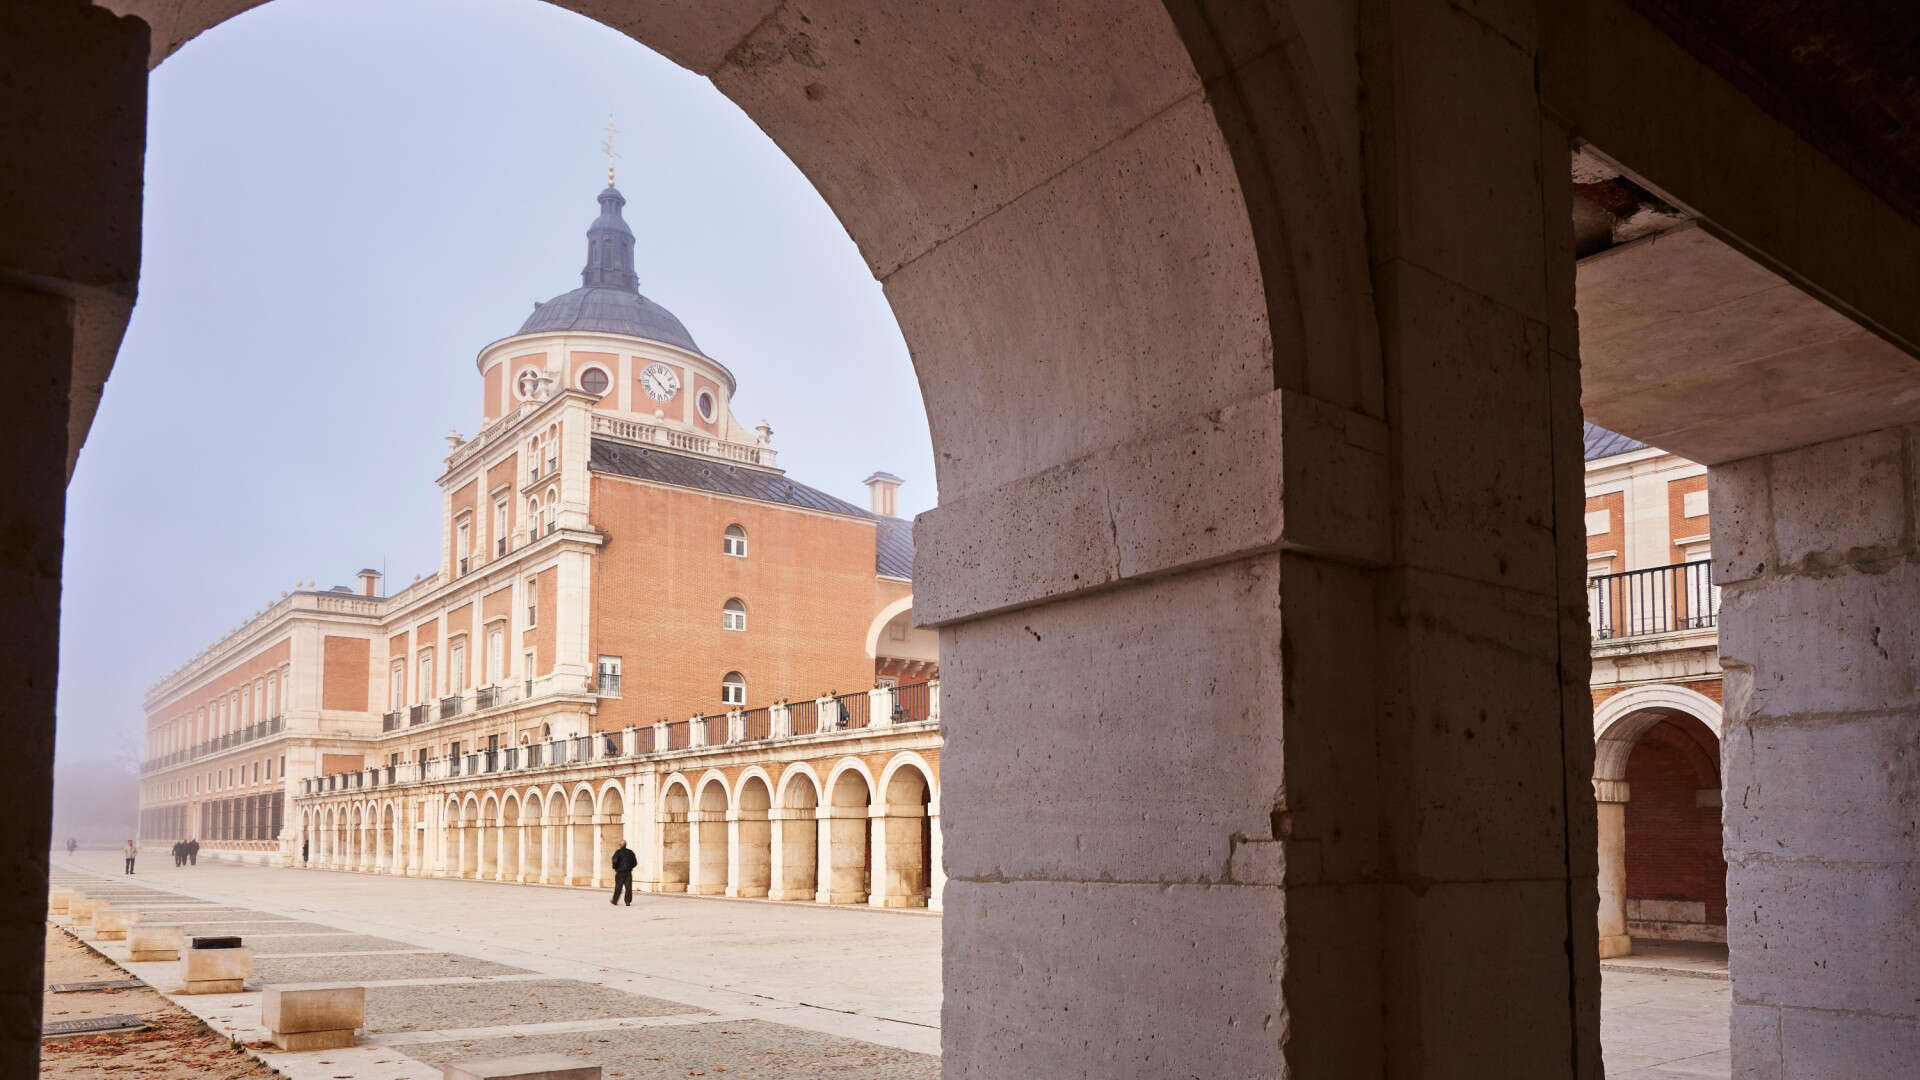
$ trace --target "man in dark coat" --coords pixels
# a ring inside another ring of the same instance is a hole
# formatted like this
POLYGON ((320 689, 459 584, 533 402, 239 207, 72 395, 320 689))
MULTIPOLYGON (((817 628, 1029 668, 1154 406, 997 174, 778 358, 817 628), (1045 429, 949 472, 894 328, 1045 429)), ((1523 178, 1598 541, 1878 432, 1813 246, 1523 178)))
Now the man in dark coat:
POLYGON ((184 865, 185 858, 184 853, 184 841, 176 841, 171 848, 171 852, 176 868, 184 865))
POLYGON ((637 858, 623 840, 613 854, 611 863, 614 874, 614 891, 610 904, 618 904, 624 890, 626 905, 632 906, 632 876, 637 863, 637 858))
POLYGON ((191 839, 187 842, 186 849, 189 865, 193 865, 197 866, 197 854, 200 848, 197 839, 191 839))

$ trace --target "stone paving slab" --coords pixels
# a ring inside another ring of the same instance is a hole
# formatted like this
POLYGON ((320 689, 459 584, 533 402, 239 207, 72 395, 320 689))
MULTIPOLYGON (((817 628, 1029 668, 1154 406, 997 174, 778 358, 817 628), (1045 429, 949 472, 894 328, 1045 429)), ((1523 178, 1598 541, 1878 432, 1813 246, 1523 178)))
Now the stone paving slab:
POLYGON ((148 914, 144 921, 159 922, 211 921, 282 922, 296 921, 285 915, 232 908, 207 908, 146 906, 137 908, 148 914))
POLYGON ((143 919, 141 925, 182 925, 185 936, 239 936, 249 945, 259 940, 280 936, 346 933, 337 927, 286 920, 268 922, 264 921, 177 923, 155 919, 143 919))
POLYGON ((826 1076, 839 1080, 939 1080, 939 1058, 757 1020, 720 1020, 712 1023, 579 1032, 496 1039, 411 1043, 404 1050, 409 1057, 437 1066, 464 1060, 556 1052, 582 1064, 599 1064, 607 1080, 660 1080, 701 1075, 737 1080, 814 1080, 826 1076))
POLYGON ((253 983, 261 984, 316 981, 325 982, 358 982, 416 978, 481 977, 527 974, 527 969, 455 954, 428 953, 322 957, 283 960, 255 955, 253 983))
POLYGON ((394 987, 371 987, 366 990, 365 1014, 367 1032, 420 1031, 631 1017, 681 1014, 700 1011, 682 1003, 623 992, 576 980, 554 979, 534 981, 486 982, 394 987))
POLYGON ((252 949, 256 957, 381 951, 413 950, 419 948, 403 942, 378 937, 351 934, 347 935, 263 937, 246 943, 252 949))

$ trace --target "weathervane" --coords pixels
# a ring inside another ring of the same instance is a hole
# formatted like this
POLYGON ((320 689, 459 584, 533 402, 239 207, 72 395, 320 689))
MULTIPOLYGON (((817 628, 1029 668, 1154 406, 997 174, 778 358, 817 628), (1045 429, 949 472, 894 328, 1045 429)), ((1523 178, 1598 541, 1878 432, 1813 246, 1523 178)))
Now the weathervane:
POLYGON ((607 154, 609 160, 608 167, 608 186, 614 186, 615 166, 614 159, 619 156, 613 148, 614 136, 620 131, 614 125, 611 114, 604 130, 607 136, 602 145, 603 152, 607 154))

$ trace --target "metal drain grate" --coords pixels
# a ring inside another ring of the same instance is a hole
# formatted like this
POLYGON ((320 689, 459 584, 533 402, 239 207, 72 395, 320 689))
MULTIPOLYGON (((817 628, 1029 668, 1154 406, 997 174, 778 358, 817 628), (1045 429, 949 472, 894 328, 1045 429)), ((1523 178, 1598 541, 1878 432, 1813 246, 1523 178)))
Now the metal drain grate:
POLYGON ((49 989, 55 993, 83 992, 90 991, 132 989, 143 988, 146 984, 139 980, 129 979, 125 980, 106 980, 83 982, 52 984, 49 989))
POLYGON ((148 1025, 140 1016, 128 1014, 53 1022, 43 1024, 41 1039, 145 1030, 148 1025))

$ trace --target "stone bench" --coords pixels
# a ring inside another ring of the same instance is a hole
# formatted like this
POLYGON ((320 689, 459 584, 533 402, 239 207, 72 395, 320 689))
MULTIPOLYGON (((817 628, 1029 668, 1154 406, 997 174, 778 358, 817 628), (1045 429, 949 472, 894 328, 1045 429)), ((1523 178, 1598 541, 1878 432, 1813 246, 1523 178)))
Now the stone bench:
POLYGON ((556 1054, 531 1055, 451 1063, 443 1066, 443 1080, 602 1080, 602 1066, 581 1064, 575 1059, 556 1054))
POLYGON ((77 899, 84 899, 84 895, 68 890, 53 890, 49 896, 49 913, 56 914, 68 914, 70 903, 77 899))
POLYGON ((184 962, 185 994, 242 993, 245 978, 251 977, 252 950, 244 947, 208 947, 201 944, 208 939, 196 939, 195 946, 186 951, 184 962))
POLYGON ((266 986, 263 990, 261 1005, 262 1025, 270 1032, 272 1041, 281 1049, 288 1052, 345 1048, 353 1046, 355 1030, 363 1025, 364 988, 356 985, 314 983, 266 986))
POLYGON ((103 909, 94 912, 93 923, 94 935, 97 940, 122 940, 126 938, 129 927, 139 923, 140 912, 124 910, 103 909))
POLYGON ((179 925, 157 925, 137 924, 128 928, 127 939, 131 962, 178 961, 184 944, 184 928, 179 925))
POLYGON ((70 902, 68 911, 73 927, 77 929, 91 927, 94 913, 98 910, 103 909, 107 906, 107 901, 101 900, 80 899, 70 902))

